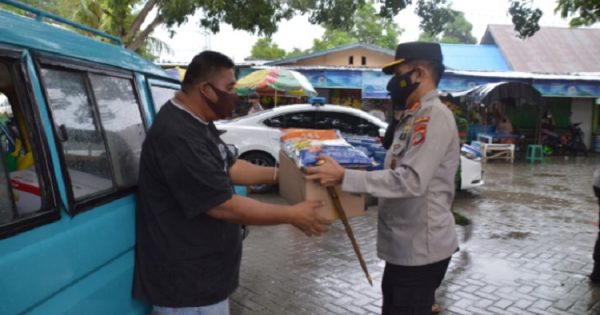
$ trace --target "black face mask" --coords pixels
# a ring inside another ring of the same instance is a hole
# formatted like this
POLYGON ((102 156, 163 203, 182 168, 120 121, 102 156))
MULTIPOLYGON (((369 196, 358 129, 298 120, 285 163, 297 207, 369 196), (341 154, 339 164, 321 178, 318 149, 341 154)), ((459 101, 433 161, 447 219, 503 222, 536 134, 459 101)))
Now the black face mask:
POLYGON ((412 82, 411 78, 410 78, 415 69, 401 75, 394 75, 389 81, 387 87, 387 91, 389 92, 394 110, 404 110, 407 106, 407 100, 410 95, 416 90, 420 83, 412 82))
POLYGON ((233 93, 229 93, 221 90, 217 88, 212 84, 208 83, 216 94, 218 98, 216 102, 213 102, 202 93, 201 94, 205 99, 208 105, 212 111, 216 114, 219 119, 223 119, 229 117, 232 113, 235 107, 239 100, 237 94, 233 93))

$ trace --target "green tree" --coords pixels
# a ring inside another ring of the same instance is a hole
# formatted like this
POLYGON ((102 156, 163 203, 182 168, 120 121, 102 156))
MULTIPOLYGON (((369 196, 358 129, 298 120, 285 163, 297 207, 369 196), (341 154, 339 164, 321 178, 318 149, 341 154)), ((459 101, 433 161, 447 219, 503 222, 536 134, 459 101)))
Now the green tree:
MULTIPOLYGON (((289 19, 297 14, 307 14, 311 23, 325 25, 329 28, 351 32, 355 26, 355 12, 366 6, 378 7, 377 17, 388 21, 410 5, 415 5, 415 11, 421 19, 420 26, 423 31, 430 34, 439 34, 452 19, 449 0, 290 0, 283 1, 263 0, 132 0, 21 0, 24 2, 77 21, 99 25, 101 30, 122 38, 126 48, 138 51, 152 46, 156 48, 163 46, 147 39, 160 24, 171 30, 187 21, 198 11, 199 25, 215 33, 218 32, 221 23, 229 24, 232 28, 268 36, 277 31, 277 26, 280 21, 289 19)), ((589 25, 600 20, 600 4, 598 0, 558 0, 556 10, 564 17, 569 18, 572 26, 589 25)), ((532 36, 539 28, 539 20, 543 14, 540 10, 532 7, 532 0, 507 0, 510 4, 509 13, 512 17, 515 28, 521 37, 532 36)), ((388 24, 379 24, 383 27, 388 24)))
POLYGON ((314 39, 311 51, 315 52, 329 49, 343 45, 358 42, 366 43, 385 48, 394 49, 398 42, 398 36, 402 33, 402 29, 395 24, 392 19, 379 16, 371 2, 362 6, 352 15, 351 19, 353 27, 349 29, 340 28, 330 24, 325 24, 325 33, 321 39, 314 39))
POLYGON ((121 37, 126 47, 132 50, 142 49, 147 45, 146 41, 160 24, 172 31, 176 27, 187 21, 198 11, 199 25, 215 33, 219 31, 221 23, 229 24, 232 28, 268 36, 277 31, 277 26, 280 21, 288 19, 297 14, 308 14, 310 23, 326 25, 343 30, 350 30, 353 25, 353 13, 366 4, 380 3, 381 7, 377 15, 383 18, 390 19, 412 2, 412 0, 391 1, 387 0, 372 1, 368 0, 292 0, 284 1, 262 0, 249 1, 245 0, 218 0, 214 1, 200 0, 24 0, 24 2, 62 16, 102 30, 110 34, 121 37))
MULTIPOLYGON (((142 1, 136 0, 23 0, 22 2, 99 30, 118 37, 122 39, 124 46, 152 59, 162 52, 167 52, 171 49, 164 43, 151 35, 155 28, 165 22, 165 18, 158 14, 151 20, 145 21, 150 13, 148 4, 156 4, 157 0, 142 1), (141 23, 146 22, 150 23, 143 28, 141 23)), ((6 9, 15 10, 11 7, 5 6, 6 9)))
POLYGON ((583 26, 588 26, 600 21, 600 1, 596 0, 558 0, 557 6, 554 12, 559 12, 562 18, 570 18, 570 25, 574 27, 583 26))
POLYGON ((543 13, 540 9, 532 8, 531 5, 531 1, 527 0, 527 2, 519 0, 511 0, 509 9, 509 13, 512 17, 512 21, 515 27, 515 29, 518 33, 518 37, 522 38, 526 38, 532 36, 540 29, 539 24, 539 20, 543 13))
MULTIPOLYGON (((572 27, 587 26, 600 22, 600 1, 596 0, 556 0, 557 5, 555 9, 555 13, 560 13, 561 17, 565 19, 569 19, 569 22, 572 27)), ((525 38, 534 35, 539 29, 539 21, 543 14, 541 10, 533 7, 531 0, 510 0, 510 4, 509 13, 512 17, 512 21, 520 38, 525 38)))
POLYGON ((437 34, 441 33, 446 25, 454 19, 453 12, 454 12, 450 7, 450 3, 446 0, 418 0, 415 12, 421 18, 420 27, 423 32, 431 34, 437 34))
POLYGON ((299 56, 307 53, 308 52, 299 48, 294 48, 293 50, 287 53, 285 57, 288 58, 299 56))
POLYGON ((321 39, 314 39, 312 48, 309 50, 312 52, 316 52, 334 48, 340 46, 356 42, 358 42, 358 39, 350 34, 349 32, 341 30, 326 28, 325 32, 321 39))
POLYGON ((452 12, 453 20, 448 22, 441 34, 432 34, 424 32, 420 34, 419 40, 424 41, 446 43, 455 43, 474 44, 478 41, 476 39, 472 34, 472 24, 466 20, 463 12, 455 11, 452 12))
POLYGON ((351 29, 350 34, 358 39, 360 42, 372 44, 379 47, 394 49, 398 43, 398 37, 403 31, 392 19, 379 16, 378 15, 372 3, 367 3, 359 8, 353 16, 354 27, 351 29))
POLYGON ((263 38, 259 38, 252 47, 251 52, 251 58, 256 59, 273 60, 283 58, 286 54, 285 50, 280 48, 276 43, 273 43, 272 38, 268 37, 263 38))

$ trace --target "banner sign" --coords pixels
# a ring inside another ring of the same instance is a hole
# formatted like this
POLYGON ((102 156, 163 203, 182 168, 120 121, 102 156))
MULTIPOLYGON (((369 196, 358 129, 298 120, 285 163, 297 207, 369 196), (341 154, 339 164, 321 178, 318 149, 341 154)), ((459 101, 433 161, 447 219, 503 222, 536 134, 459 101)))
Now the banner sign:
MULTIPOLYGON (((551 97, 600 97, 600 81, 584 81, 557 79, 542 79, 494 77, 472 76, 450 73, 445 73, 439 85, 439 90, 452 92, 468 90, 478 85, 503 81, 520 82, 531 84, 541 92, 542 96, 551 97)), ((362 89, 362 99, 385 99, 389 98, 386 88, 390 76, 378 71, 366 70, 336 70, 314 69, 298 69, 297 71, 305 75, 311 84, 316 88, 351 89, 362 89)), ((239 69, 238 77, 240 78, 255 70, 251 68, 239 69)))
POLYGON ((362 76, 362 99, 385 99, 389 98, 389 94, 386 88, 391 76, 387 75, 382 72, 370 71, 363 71, 362 76))
POLYGON ((580 81, 558 80, 534 80, 533 84, 540 92, 544 96, 567 97, 600 97, 600 81, 580 81))
POLYGON ((353 89, 362 89, 362 84, 361 71, 330 70, 305 70, 301 69, 297 71, 305 75, 311 84, 316 88, 330 88, 353 89))

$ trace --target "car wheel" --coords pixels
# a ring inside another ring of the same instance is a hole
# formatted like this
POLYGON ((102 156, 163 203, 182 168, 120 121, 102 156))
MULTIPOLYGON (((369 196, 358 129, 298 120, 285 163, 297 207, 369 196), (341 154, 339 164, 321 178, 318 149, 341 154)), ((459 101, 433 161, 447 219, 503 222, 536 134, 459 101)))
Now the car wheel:
MULTIPOLYGON (((241 158, 253 164, 261 166, 270 167, 275 166, 275 161, 269 154, 260 152, 253 152, 243 155, 241 158)), ((269 185, 266 184, 262 185, 254 185, 250 186, 250 191, 254 193, 266 193, 271 191, 274 187, 274 185, 269 185)))

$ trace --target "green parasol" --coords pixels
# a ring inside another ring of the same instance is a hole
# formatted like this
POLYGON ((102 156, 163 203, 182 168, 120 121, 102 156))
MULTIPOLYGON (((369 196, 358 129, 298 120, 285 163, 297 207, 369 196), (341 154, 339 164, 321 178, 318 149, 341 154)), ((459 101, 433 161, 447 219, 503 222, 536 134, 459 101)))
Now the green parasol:
POLYGON ((316 96, 317 94, 314 88, 307 78, 299 72, 280 68, 269 68, 255 71, 239 80, 236 85, 236 90, 239 95, 245 96, 255 92, 265 95, 274 95, 276 103, 277 94, 296 96, 316 96))

